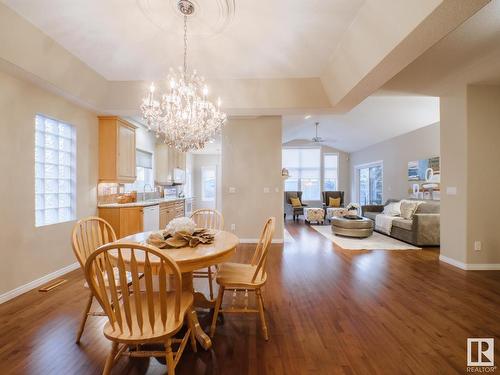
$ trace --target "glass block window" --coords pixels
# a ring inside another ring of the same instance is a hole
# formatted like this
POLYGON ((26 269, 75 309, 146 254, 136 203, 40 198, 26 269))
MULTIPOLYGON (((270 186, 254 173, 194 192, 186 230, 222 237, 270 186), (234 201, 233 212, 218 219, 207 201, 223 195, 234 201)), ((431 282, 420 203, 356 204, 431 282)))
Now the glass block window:
POLYGON ((76 216, 76 132, 74 126, 40 115, 36 115, 35 122, 35 223, 36 227, 74 220, 76 216))

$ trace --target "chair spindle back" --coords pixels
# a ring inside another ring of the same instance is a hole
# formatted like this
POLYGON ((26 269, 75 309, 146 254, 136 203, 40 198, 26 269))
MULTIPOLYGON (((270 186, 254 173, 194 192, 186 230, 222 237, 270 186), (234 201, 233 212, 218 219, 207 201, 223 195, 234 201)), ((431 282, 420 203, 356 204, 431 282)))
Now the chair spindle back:
POLYGON ((265 275, 267 256, 275 229, 275 217, 271 217, 267 219, 260 236, 260 238, 255 250, 254 254, 252 258, 251 265, 256 266, 256 269, 251 282, 255 282, 261 280, 265 275))
POLYGON ((73 228, 72 233, 72 245, 73 251, 80 265, 83 269, 88 258, 99 247, 108 243, 116 241, 116 235, 110 224, 106 221, 98 217, 87 217, 89 218, 82 219, 77 222, 73 228))
POLYGON ((192 213, 191 218, 199 227, 214 230, 223 230, 224 224, 224 220, 222 215, 219 211, 212 209, 198 209, 192 213))
POLYGON ((167 255, 163 254, 153 246, 134 243, 112 243, 101 247, 88 257, 85 269, 86 279, 92 291, 100 303, 114 330, 134 336, 159 333, 166 329, 168 321, 173 318, 177 322, 181 319, 180 308, 182 289, 181 273, 175 261, 167 255), (169 281, 175 295, 174 311, 169 313, 167 309, 167 299, 168 295, 167 286, 169 281), (158 277, 158 289, 153 288, 153 277, 158 277), (157 292, 160 304, 154 302, 154 296, 157 292), (140 279, 143 274, 144 283, 140 284, 140 279), (127 270, 130 276, 127 280, 127 270))

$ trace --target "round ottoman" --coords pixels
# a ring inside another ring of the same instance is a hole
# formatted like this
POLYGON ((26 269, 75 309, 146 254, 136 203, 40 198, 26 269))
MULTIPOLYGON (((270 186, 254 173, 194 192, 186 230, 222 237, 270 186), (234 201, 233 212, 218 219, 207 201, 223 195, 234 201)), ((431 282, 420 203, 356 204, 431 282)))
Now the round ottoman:
POLYGON ((331 225, 332 227, 332 232, 337 235, 352 237, 363 238, 371 236, 373 232, 373 221, 366 218, 362 218, 354 220, 350 220, 342 217, 333 217, 331 225))

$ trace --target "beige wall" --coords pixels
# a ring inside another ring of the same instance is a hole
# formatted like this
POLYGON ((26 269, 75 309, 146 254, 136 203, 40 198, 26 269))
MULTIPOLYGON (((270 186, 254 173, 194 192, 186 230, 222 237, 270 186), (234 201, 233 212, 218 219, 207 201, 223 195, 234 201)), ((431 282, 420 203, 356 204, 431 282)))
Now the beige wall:
POLYGON ((500 199, 497 198, 500 181, 500 170, 498 166, 500 159, 500 149, 497 142, 500 137, 500 86, 489 86, 472 85, 459 87, 441 98, 441 120, 442 182, 443 188, 441 214, 441 255, 455 261, 463 263, 467 268, 486 268, 481 265, 495 265, 498 269, 500 262, 500 242, 498 234, 498 212, 500 208, 500 199), (482 251, 474 251, 474 241, 481 241, 482 251), (458 189, 456 195, 447 194, 446 191, 449 187, 458 189))
POLYGON ((408 189, 414 184, 408 181, 407 175, 409 161, 424 159, 440 155, 440 137, 439 122, 371 146, 359 151, 350 154, 350 171, 352 176, 351 193, 353 200, 357 200, 357 192, 355 191, 354 168, 359 165, 379 161, 383 161, 383 199, 384 201, 390 198, 398 199, 408 197, 408 189))
POLYGON ((99 108, 106 95, 108 82, 88 66, 26 20, 13 11, 4 4, 0 4, 0 66, 11 69, 25 78, 33 81, 49 90, 64 95, 72 101, 91 108, 99 108))
POLYGON ((472 85, 467 87, 467 120, 468 124, 467 143, 467 172, 468 188, 467 211, 468 223, 467 232, 468 236, 467 243, 467 264, 500 264, 500 244, 499 225, 500 199, 499 195, 500 177, 500 86, 480 86, 472 85), (474 241, 482 241, 482 251, 474 251, 474 241))
POLYGON ((0 273, 0 294, 4 293, 76 262, 71 248, 70 235, 74 222, 59 224, 36 228, 34 221, 34 124, 35 114, 40 113, 64 121, 75 126, 77 130, 77 218, 95 214, 96 210, 96 192, 98 148, 97 119, 95 114, 76 106, 61 98, 40 89, 31 84, 13 77, 0 70, 0 113, 2 113, 0 128, 0 170, 3 178, 0 187, 1 202, 0 231, 1 252, 0 273))
POLYGON ((224 127, 222 134, 222 208, 227 228, 231 229, 231 224, 235 224, 235 232, 241 239, 254 239, 258 238, 266 217, 276 216, 276 229, 274 240, 283 240, 283 181, 281 175, 281 117, 275 116, 264 116, 253 119, 230 119, 224 127), (230 186, 236 189, 235 193, 229 193, 230 186), (269 188, 269 193, 264 193, 264 188, 269 188))
POLYGON ((466 108, 466 88, 463 86, 440 98, 441 166, 441 234, 440 238, 441 244, 441 255, 466 264, 467 222, 467 212, 466 208, 467 192, 467 131, 466 108), (456 195, 450 195, 446 192, 448 188, 456 188, 456 195))

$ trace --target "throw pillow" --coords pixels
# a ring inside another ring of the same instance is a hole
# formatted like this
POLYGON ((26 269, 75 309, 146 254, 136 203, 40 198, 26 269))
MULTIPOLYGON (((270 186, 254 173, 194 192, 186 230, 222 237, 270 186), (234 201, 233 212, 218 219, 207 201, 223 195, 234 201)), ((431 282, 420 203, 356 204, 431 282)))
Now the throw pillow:
POLYGON ((341 198, 337 198, 329 197, 329 201, 328 206, 331 207, 340 207, 341 198))
POLYGON ((384 207, 383 214, 384 214, 388 216, 400 216, 401 214, 401 202, 391 202, 384 207))
POLYGON ((292 197, 291 196, 290 201, 292 205, 292 207, 296 208, 297 207, 302 207, 302 204, 299 198, 297 197, 292 197))
POLYGON ((418 207, 422 202, 418 201, 402 200, 400 205, 401 217, 405 219, 411 220, 413 217, 418 207))

